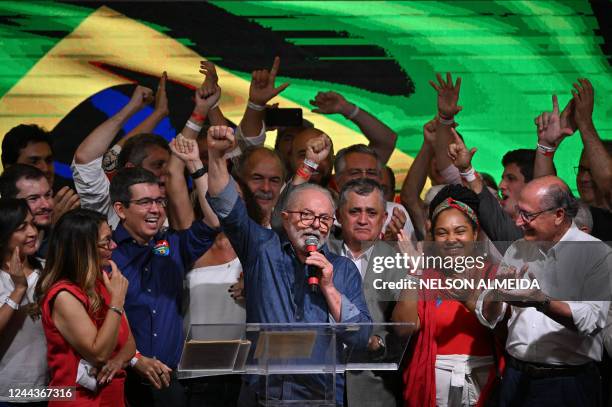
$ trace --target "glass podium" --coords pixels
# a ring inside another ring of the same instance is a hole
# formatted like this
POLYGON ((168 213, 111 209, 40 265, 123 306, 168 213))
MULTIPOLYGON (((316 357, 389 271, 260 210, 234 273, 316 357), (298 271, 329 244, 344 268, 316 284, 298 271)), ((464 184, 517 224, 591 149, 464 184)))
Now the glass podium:
POLYGON ((341 399, 344 386, 343 376, 339 374, 352 370, 398 370, 413 328, 412 324, 388 323, 358 324, 300 324, 218 324, 192 325, 185 341, 182 355, 177 371, 178 378, 182 379, 231 374, 249 375, 243 380, 256 400, 255 404, 267 406, 291 405, 296 406, 335 406, 337 396, 341 399), (384 346, 376 350, 368 350, 369 339, 374 334, 384 338, 384 346))

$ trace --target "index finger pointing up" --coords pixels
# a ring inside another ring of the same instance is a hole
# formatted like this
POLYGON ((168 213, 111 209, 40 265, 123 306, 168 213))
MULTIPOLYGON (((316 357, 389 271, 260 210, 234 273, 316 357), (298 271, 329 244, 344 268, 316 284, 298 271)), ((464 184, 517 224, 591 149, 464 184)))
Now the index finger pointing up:
POLYGON ((273 78, 275 78, 278 72, 280 64, 280 57, 276 56, 273 63, 272 67, 270 71, 270 76, 273 78))
POLYGON ((552 95, 553 110, 553 114, 559 114, 559 110, 558 99, 556 95, 552 95))

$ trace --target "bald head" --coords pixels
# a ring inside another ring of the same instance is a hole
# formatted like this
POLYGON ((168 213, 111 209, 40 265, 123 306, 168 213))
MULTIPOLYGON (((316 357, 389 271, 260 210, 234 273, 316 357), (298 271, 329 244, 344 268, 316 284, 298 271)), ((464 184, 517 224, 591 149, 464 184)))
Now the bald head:
POLYGON ((556 176, 547 176, 532 180, 525 186, 521 192, 518 204, 517 226, 522 228, 526 240, 557 242, 570 226, 578 210, 578 203, 565 182, 556 176))
POLYGON ((521 192, 521 197, 532 198, 536 197, 539 199, 546 196, 550 192, 551 188, 554 190, 560 190, 568 192, 570 191, 566 183, 560 178, 556 176, 545 176, 538 178, 534 179, 525 185, 524 189, 521 192))

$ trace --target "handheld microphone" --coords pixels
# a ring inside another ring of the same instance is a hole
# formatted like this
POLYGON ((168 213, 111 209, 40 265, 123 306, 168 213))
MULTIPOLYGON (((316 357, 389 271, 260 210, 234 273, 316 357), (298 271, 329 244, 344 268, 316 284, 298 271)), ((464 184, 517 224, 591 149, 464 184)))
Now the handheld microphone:
MULTIPOLYGON (((319 289, 319 283, 318 270, 315 266, 309 265, 307 266, 308 274, 308 284, 312 293, 317 293, 319 289)), ((318 240, 315 236, 310 236, 305 240, 306 250, 308 253, 312 252, 317 251, 318 245, 318 240)))

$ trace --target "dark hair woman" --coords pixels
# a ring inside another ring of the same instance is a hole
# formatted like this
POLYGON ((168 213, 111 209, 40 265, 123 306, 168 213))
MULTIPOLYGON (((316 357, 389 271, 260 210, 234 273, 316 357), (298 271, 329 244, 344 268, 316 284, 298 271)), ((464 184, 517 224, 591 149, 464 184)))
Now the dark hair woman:
MULTIPOLYGON (((499 348, 492 331, 480 324, 474 312, 478 290, 461 290, 444 286, 440 289, 419 290, 418 301, 413 293, 404 292, 393 313, 393 321, 415 323, 417 332, 413 340, 413 351, 403 375, 405 385, 404 398, 406 406, 462 405, 467 406, 482 405, 490 392, 496 377, 495 348, 499 348)), ((470 190, 460 185, 450 185, 443 188, 431 202, 429 213, 434 244, 432 254, 445 260, 443 266, 437 265, 423 270, 421 281, 438 280, 440 285, 459 278, 465 284, 471 280, 477 288, 478 282, 492 278, 495 270, 479 253, 476 243, 479 231, 478 212, 478 197, 470 190), (446 258, 453 260, 453 266, 446 266, 446 258), (471 266, 467 266, 467 258, 472 258, 471 266)))
POLYGON ((23 388, 24 384, 30 387, 47 385, 46 344, 42 324, 34 314, 35 309, 34 290, 41 272, 41 264, 34 258, 37 248, 38 231, 33 223, 33 217, 26 202, 20 199, 0 199, 0 371, 0 401, 14 401, 16 397, 27 404, 39 400, 35 397, 23 397, 14 393, 16 388, 23 388))
MULTIPOLYGON (((51 377, 50 386, 76 386, 76 400, 68 402, 70 406, 123 406, 125 373, 124 369, 135 353, 135 343, 122 308, 129 283, 110 258, 116 245, 112 239, 112 234, 104 216, 91 210, 75 209, 62 216, 55 226, 49 240, 49 249, 44 272, 37 287, 37 297, 40 302, 43 324, 48 346, 47 358, 51 377)), ((64 403, 51 401, 50 406, 62 405, 64 403)))

